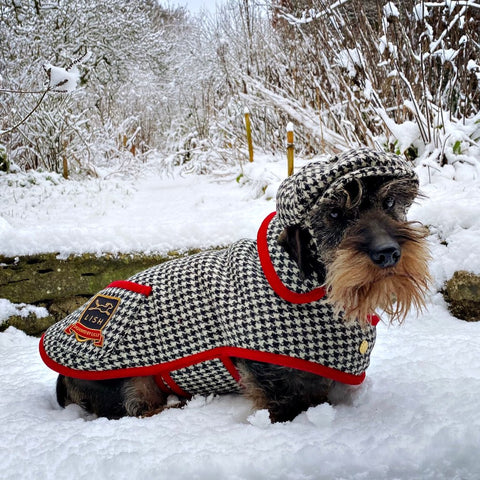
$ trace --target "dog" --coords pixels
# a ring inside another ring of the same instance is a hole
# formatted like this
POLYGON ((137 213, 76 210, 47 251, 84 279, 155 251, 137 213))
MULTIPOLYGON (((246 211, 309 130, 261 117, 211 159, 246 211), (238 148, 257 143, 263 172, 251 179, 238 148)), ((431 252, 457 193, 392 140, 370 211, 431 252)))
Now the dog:
POLYGON ((341 383, 356 385, 363 381, 375 340, 376 310, 382 310, 392 322, 402 322, 411 308, 423 309, 429 286, 427 231, 420 223, 406 221, 406 213, 418 194, 418 179, 412 167, 397 155, 362 148, 348 151, 327 161, 311 162, 281 183, 276 198, 277 211, 266 218, 259 230, 257 240, 242 240, 225 249, 173 260, 139 273, 127 281, 113 282, 84 306, 47 330, 40 343, 40 352, 45 363, 59 373, 56 390, 58 402, 62 407, 74 403, 97 415, 113 419, 125 416, 150 416, 167 408, 183 406, 192 394, 219 394, 239 392, 251 400, 255 409, 267 409, 273 422, 288 422, 310 407, 328 401, 334 384, 341 383))

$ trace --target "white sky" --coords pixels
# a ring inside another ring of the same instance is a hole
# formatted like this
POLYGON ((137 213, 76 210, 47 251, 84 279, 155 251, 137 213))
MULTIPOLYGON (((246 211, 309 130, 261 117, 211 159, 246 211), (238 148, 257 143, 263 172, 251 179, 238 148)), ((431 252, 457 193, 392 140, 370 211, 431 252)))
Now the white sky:
POLYGON ((215 0, 178 0, 177 4, 184 6, 192 12, 198 12, 203 9, 214 11, 217 1, 215 0))

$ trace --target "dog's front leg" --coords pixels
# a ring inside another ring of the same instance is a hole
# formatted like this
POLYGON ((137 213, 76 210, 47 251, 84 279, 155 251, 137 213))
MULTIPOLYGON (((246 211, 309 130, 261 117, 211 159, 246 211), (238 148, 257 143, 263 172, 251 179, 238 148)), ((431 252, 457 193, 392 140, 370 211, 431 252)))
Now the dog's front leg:
POLYGON ((244 395, 252 400, 256 409, 268 409, 272 422, 280 422, 291 421, 300 413, 312 406, 327 402, 330 389, 333 384, 332 380, 302 371, 255 361, 245 360, 235 360, 241 376, 241 384, 244 390, 244 395))

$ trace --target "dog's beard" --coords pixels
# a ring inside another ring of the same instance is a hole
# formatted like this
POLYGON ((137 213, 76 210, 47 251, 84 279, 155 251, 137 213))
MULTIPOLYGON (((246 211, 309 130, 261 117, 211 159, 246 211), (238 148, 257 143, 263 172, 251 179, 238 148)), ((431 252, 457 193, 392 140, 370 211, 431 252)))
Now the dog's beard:
POLYGON ((356 248, 340 246, 334 259, 327 270, 326 284, 329 302, 332 303, 337 314, 341 312, 347 321, 355 320, 362 324, 367 324, 369 315, 381 308, 390 318, 390 322, 403 322, 409 310, 414 307, 420 312, 425 305, 425 296, 428 290, 430 279, 428 268, 429 253, 424 240, 419 235, 417 239, 405 241, 402 246, 402 253, 399 261, 396 266, 388 268, 380 268, 373 263, 367 254, 358 252, 356 248))

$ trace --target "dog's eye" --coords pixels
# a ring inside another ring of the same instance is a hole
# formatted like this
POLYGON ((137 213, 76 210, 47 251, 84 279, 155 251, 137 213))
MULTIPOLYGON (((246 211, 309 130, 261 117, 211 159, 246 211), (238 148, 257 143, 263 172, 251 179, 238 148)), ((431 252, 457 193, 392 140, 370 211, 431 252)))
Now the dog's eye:
POLYGON ((341 215, 341 213, 340 209, 334 209, 330 211, 329 216, 330 218, 335 220, 340 219, 341 215))
POLYGON ((393 208, 395 204, 395 198, 390 196, 391 197, 387 197, 384 201, 384 208, 388 210, 393 208))

